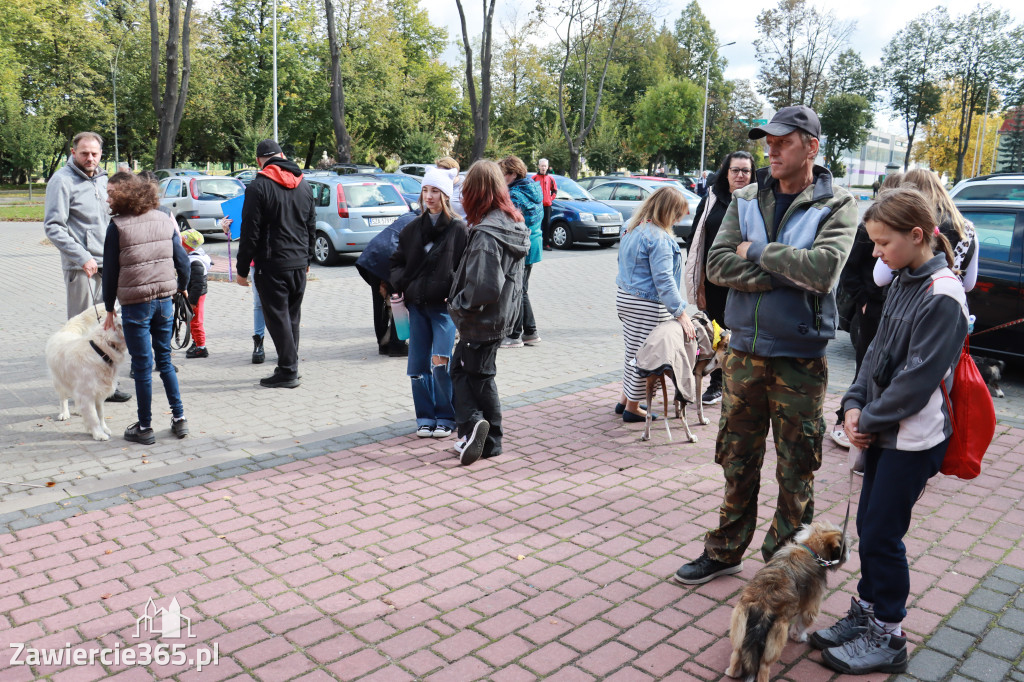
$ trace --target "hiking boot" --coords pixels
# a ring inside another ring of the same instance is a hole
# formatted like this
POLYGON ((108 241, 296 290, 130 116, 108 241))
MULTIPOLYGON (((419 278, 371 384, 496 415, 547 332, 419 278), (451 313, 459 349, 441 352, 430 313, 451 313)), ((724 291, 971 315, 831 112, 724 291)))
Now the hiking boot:
POLYGON ((522 348, 524 344, 523 340, 519 338, 506 337, 500 344, 500 348, 522 348))
POLYGON ((186 358, 192 359, 197 358, 205 358, 209 357, 209 353, 205 346, 201 347, 194 344, 186 352, 186 358))
POLYGON ((862 607, 859 600, 855 597, 851 597, 851 605, 847 615, 829 628, 816 631, 810 635, 809 641, 814 648, 825 649, 836 647, 855 639, 867 631, 868 623, 873 615, 873 610, 862 607))
POLYGON ((265 353, 263 345, 264 343, 264 337, 260 335, 253 335, 254 348, 253 350, 251 362, 253 364, 262 364, 265 360, 265 353))
POLYGON ((171 425, 171 431, 177 438, 182 439, 189 435, 188 419, 182 418, 176 420, 172 418, 171 425))
POLYGON ((674 574, 674 579, 678 582, 689 585, 695 585, 707 583, 717 577, 739 573, 743 569, 742 562, 730 563, 718 561, 710 557, 705 550, 698 559, 683 566, 674 574))
POLYGON ((139 421, 128 427, 124 433, 124 439, 128 441, 143 444, 150 445, 155 443, 155 436, 152 427, 141 428, 139 421))
POLYGON ((866 630, 856 638, 839 646, 826 649, 822 652, 822 661, 829 667, 841 673, 859 675, 876 672, 893 673, 906 672, 908 660, 905 637, 885 632, 882 627, 874 619, 869 618, 866 630))
POLYGON ((260 385, 266 387, 274 388, 278 387, 283 388, 295 388, 300 385, 299 376, 289 377, 275 369, 275 373, 269 377, 260 380, 260 385))
POLYGON ((460 462, 463 466, 472 464, 479 460, 483 452, 490 426, 488 421, 482 419, 476 422, 472 431, 467 438, 467 445, 460 451, 460 462))

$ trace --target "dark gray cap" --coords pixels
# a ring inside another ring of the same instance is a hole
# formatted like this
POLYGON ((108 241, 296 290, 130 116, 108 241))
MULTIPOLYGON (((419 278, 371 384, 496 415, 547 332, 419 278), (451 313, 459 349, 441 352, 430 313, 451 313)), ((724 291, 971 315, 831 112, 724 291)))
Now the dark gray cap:
POLYGON ((256 156, 260 158, 273 156, 284 152, 277 142, 271 139, 260 141, 257 147, 256 156))
POLYGON ((809 133, 815 138, 820 138, 821 128, 818 116, 811 108, 801 105, 781 108, 768 124, 751 129, 748 134, 749 139, 759 139, 768 135, 777 136, 784 136, 796 130, 800 130, 809 133))

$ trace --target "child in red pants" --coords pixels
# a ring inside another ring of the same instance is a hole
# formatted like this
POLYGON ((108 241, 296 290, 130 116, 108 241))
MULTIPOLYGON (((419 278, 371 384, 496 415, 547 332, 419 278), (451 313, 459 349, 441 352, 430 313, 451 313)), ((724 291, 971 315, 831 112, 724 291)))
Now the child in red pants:
POLYGON ((187 292, 189 302, 193 309, 193 316, 190 327, 193 344, 186 352, 186 358, 205 358, 209 356, 206 346, 206 336, 204 326, 204 307, 207 290, 207 274, 212 264, 212 260, 201 247, 204 242, 202 234, 192 228, 181 232, 182 244, 189 257, 190 263, 190 278, 187 292))

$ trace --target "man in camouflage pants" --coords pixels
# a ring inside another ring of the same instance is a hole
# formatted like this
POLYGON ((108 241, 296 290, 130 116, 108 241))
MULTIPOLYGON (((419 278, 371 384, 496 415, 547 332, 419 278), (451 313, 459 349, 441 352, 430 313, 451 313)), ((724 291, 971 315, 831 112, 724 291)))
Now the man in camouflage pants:
POLYGON ((702 584, 722 575, 738 573, 756 527, 761 470, 769 424, 773 433, 777 455, 778 505, 761 550, 766 562, 813 514, 813 473, 820 467, 822 440, 825 429, 823 406, 827 380, 826 344, 835 334, 838 318, 833 290, 853 242, 857 224, 856 202, 848 192, 832 183, 830 171, 813 164, 819 148, 820 125, 817 115, 806 106, 781 108, 769 124, 750 130, 750 139, 768 138, 770 167, 757 170, 754 183, 736 192, 708 255, 707 274, 711 282, 730 288, 724 320, 733 333, 724 366, 722 411, 715 461, 723 467, 726 483, 718 528, 708 531, 702 556, 678 569, 674 579, 685 584, 702 584))

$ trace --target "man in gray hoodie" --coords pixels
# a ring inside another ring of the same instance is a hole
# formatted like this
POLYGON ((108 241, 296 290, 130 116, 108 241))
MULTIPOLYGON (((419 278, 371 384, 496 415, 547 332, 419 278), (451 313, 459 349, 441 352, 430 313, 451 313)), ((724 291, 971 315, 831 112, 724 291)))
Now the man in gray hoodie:
MULTIPOLYGON (((44 228, 47 238, 61 253, 63 276, 66 288, 66 312, 69 319, 102 301, 102 273, 104 242, 110 216, 107 201, 107 174, 100 165, 103 139, 96 133, 87 131, 76 134, 72 142, 71 156, 66 164, 52 175, 47 184, 45 201, 44 228)), ((107 400, 111 402, 124 402, 130 399, 130 394, 117 390, 107 400)))

